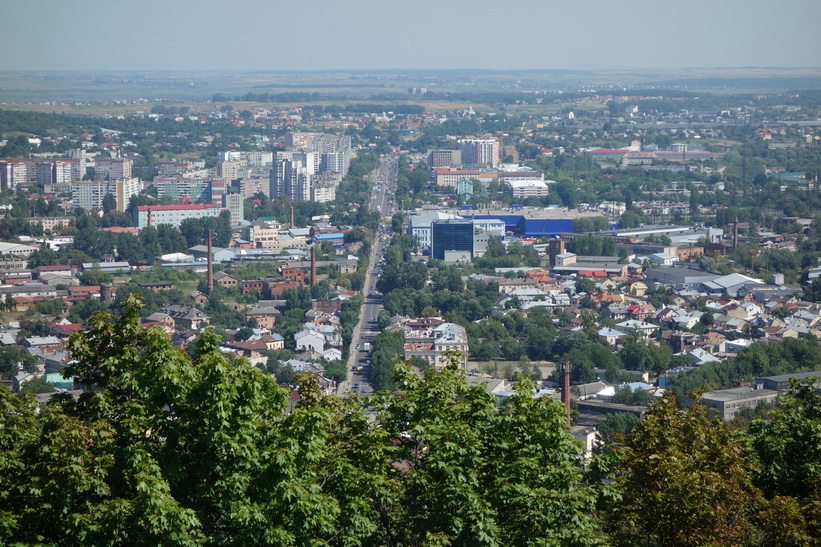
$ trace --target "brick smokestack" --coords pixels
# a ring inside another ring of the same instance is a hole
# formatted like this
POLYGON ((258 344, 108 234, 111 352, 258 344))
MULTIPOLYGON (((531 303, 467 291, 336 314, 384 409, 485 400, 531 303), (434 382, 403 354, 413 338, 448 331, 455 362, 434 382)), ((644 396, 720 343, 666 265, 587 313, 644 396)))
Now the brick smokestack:
POLYGON ((212 239, 212 231, 209 227, 207 234, 207 287, 209 296, 213 290, 213 262, 212 239))
POLYGON ((565 362, 561 364, 562 380, 562 387, 561 398, 569 417, 570 407, 570 362, 565 362))
POLYGON ((310 282, 311 286, 316 285, 316 249, 314 244, 311 248, 311 263, 310 282))
POLYGON ((292 205, 290 208, 290 229, 296 228, 295 227, 295 217, 294 208, 292 205))
POLYGON ((734 217, 733 232, 733 249, 736 250, 738 249, 738 217, 734 217))

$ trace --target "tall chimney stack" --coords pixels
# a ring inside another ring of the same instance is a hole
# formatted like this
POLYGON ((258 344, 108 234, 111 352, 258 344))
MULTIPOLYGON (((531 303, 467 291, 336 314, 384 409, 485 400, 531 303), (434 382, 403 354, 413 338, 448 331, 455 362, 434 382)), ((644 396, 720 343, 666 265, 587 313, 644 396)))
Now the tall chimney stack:
POLYGON ((294 208, 292 205, 290 208, 290 229, 296 228, 295 227, 295 219, 294 208))
POLYGON ((733 234, 733 249, 736 250, 738 249, 738 217, 734 217, 733 234))
POLYGON ((565 408, 568 413, 568 419, 569 421, 570 403, 570 362, 563 362, 561 366, 562 378, 562 386, 561 399, 564 404, 565 408))
POLYGON ((316 285, 316 253, 315 242, 311 249, 311 263, 310 282, 311 286, 316 285))
POLYGON ((209 296, 213 290, 213 262, 212 239, 212 231, 209 227, 207 234, 207 287, 209 296))

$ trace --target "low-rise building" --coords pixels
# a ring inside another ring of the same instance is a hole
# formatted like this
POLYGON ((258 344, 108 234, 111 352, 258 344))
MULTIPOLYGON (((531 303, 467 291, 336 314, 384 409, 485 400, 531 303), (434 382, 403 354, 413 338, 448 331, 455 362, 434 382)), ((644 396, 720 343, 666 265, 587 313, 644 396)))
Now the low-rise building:
POLYGON ((452 352, 458 352, 461 356, 461 368, 466 369, 469 349, 466 330, 460 325, 446 322, 440 318, 404 319, 391 325, 387 330, 398 330, 403 332, 405 354, 407 358, 418 357, 426 360, 432 367, 439 368, 444 367, 446 356, 452 352))
POLYGON ((179 205, 151 205, 139 206, 134 209, 134 224, 140 229, 150 226, 169 225, 177 227, 185 220, 191 218, 198 219, 208 217, 218 217, 223 209, 220 205, 210 204, 181 204, 179 205))
POLYGON ((776 403, 779 395, 778 390, 764 389, 762 384, 756 384, 752 386, 745 386, 722 390, 707 392, 702 395, 701 403, 708 407, 724 420, 730 420, 734 418, 744 409, 754 409, 759 405, 772 405, 776 403))

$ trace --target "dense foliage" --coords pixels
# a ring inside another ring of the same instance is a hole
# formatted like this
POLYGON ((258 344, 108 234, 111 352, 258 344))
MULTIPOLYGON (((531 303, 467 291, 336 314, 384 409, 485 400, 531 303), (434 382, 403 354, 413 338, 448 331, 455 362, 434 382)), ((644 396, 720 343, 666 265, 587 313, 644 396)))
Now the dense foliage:
POLYGON ((407 368, 398 370, 398 393, 374 399, 376 420, 367 420, 355 402, 321 397, 312 382, 298 379, 301 400, 289 414, 287 391, 247 363, 231 361, 219 352, 217 338, 207 331, 197 342, 191 356, 170 345, 162 330, 140 328, 138 301, 129 298, 118 324, 111 325, 109 316, 98 315, 91 319, 88 331, 72 338, 71 351, 77 360, 65 372, 93 389, 76 400, 58 394, 38 417, 31 396, 12 396, 2 389, 0 399, 5 418, 0 433, 0 537, 4 543, 102 544, 113 543, 179 545, 207 544, 346 545, 527 545, 535 541, 568 545, 595 545, 598 536, 592 516, 594 492, 582 485, 582 469, 575 464, 580 451, 566 430, 564 409, 550 398, 531 399, 528 384, 502 409, 482 388, 470 387, 455 367, 419 378, 407 368))

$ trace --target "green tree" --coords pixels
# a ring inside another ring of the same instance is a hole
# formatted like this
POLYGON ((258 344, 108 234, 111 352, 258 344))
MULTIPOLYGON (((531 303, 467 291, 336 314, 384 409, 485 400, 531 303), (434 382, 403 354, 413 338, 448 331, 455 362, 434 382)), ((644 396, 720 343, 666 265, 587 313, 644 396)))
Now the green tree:
POLYGON ((107 193, 103 198, 102 204, 103 212, 107 214, 113 211, 116 211, 117 205, 116 197, 109 193, 107 193))
POLYGON ((287 391, 243 360, 231 360, 219 351, 220 338, 207 330, 187 353, 171 345, 162 329, 140 327, 140 302, 131 295, 122 301, 122 314, 115 323, 107 312, 91 316, 87 330, 72 338, 69 348, 75 359, 63 373, 92 388, 77 399, 58 394, 39 416, 31 396, 15 397, 0 387, 0 404, 5 418, 0 433, 0 539, 7 544, 89 544, 182 545, 210 544, 337 545, 388 545, 457 544, 466 545, 595 544, 600 541, 592 514, 595 493, 583 485, 577 445, 567 431, 563 407, 550 398, 532 398, 533 384, 522 383, 508 405, 500 408, 483 388, 469 385, 455 364, 462 359, 455 355, 443 371, 428 370, 422 379, 404 365, 398 366, 394 384, 401 390, 369 401, 375 411, 373 420, 361 413, 356 402, 321 396, 315 381, 296 375, 299 401, 289 410, 287 391))
POLYGON ((805 499, 814 498, 821 499, 821 395, 816 394, 811 382, 791 384, 788 395, 779 400, 779 405, 772 419, 759 419, 754 421, 750 429, 754 450, 761 465, 756 472, 756 481, 768 496, 778 495, 791 496, 805 499))
POLYGON ((588 293, 595 290, 595 282, 588 278, 581 277, 576 280, 575 284, 575 288, 577 292, 581 292, 588 293))
POLYGON ((244 341, 249 339, 254 333, 253 329, 249 327, 242 327, 236 331, 234 335, 234 339, 238 341, 244 341))
POLYGON ((84 271, 79 278, 82 285, 93 286, 99 285, 105 283, 111 283, 113 279, 112 275, 99 269, 94 268, 84 271))
POLYGON ((589 545, 598 543, 596 526, 590 516, 594 499, 591 491, 579 485, 581 477, 576 461, 580 451, 566 430, 567 417, 560 403, 549 398, 532 398, 533 383, 522 382, 506 407, 498 409, 492 397, 480 387, 470 387, 456 366, 457 358, 440 371, 429 371, 423 381, 405 365, 398 368, 397 383, 403 390, 384 411, 383 419, 391 438, 402 439, 392 456, 393 462, 401 463, 402 509, 390 524, 394 535, 389 545, 530 545, 535 544, 589 545))
POLYGON ((347 367, 344 361, 340 360, 334 360, 329 363, 326 367, 326 376, 334 379, 335 381, 340 382, 345 380, 347 376, 347 367))
POLYGON ((744 447, 737 442, 732 431, 722 422, 711 416, 706 406, 697 403, 679 410, 673 395, 669 393, 652 405, 621 446, 615 449, 619 462, 615 471, 615 490, 621 500, 613 504, 609 520, 619 544, 630 545, 657 543, 663 545, 691 546, 745 544, 752 540, 754 529, 752 519, 754 512, 761 502, 761 492, 752 484, 753 466, 745 457, 744 447))
POLYGON ((596 427, 599 437, 594 448, 595 452, 600 453, 606 449, 613 447, 615 443, 619 443, 624 437, 630 433, 640 420, 635 414, 624 412, 608 413, 603 420, 599 421, 596 427))
POLYGON ((46 393, 52 393, 56 391, 56 388, 46 382, 45 376, 37 376, 27 381, 21 389, 21 393, 31 393, 35 394, 46 393))
POLYGON ((652 394, 638 387, 634 390, 627 386, 622 386, 617 391, 611 400, 613 403, 639 406, 646 405, 652 402, 655 398, 652 394))
POLYGON ((6 377, 11 377, 16 376, 20 368, 27 369, 31 369, 36 361, 35 357, 29 354, 18 347, 12 346, 0 346, 0 374, 6 377))

